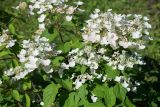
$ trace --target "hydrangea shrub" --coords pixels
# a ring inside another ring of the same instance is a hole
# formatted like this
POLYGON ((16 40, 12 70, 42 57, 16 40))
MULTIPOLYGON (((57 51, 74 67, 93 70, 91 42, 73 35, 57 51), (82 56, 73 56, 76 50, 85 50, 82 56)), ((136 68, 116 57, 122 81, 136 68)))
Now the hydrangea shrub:
POLYGON ((19 12, 26 10, 30 18, 36 18, 37 24, 37 29, 27 37, 21 37, 17 34, 14 26, 10 24, 7 29, 4 29, 0 37, 0 57, 5 59, 5 58, 9 57, 10 61, 4 69, 2 74, 0 77, 0 91, 6 93, 6 96, 11 95, 8 99, 4 99, 0 101, 4 107, 12 107, 16 106, 21 107, 29 107, 31 106, 36 107, 40 106, 49 107, 109 107, 117 106, 134 107, 134 105, 127 95, 127 93, 135 93, 141 84, 130 75, 130 72, 141 65, 145 65, 145 63, 142 56, 135 51, 136 50, 140 51, 146 48, 148 41, 152 40, 149 33, 151 26, 149 23, 149 19, 145 16, 134 14, 120 14, 113 12, 111 8, 105 12, 101 12, 99 9, 95 9, 90 15, 83 26, 78 26, 82 29, 77 29, 77 21, 76 17, 77 13, 82 13, 86 10, 81 9, 81 5, 86 5, 81 1, 70 3, 68 3, 68 0, 31 0, 27 2, 22 2, 17 6, 13 8, 19 12), (67 35, 68 32, 72 32, 72 37, 65 38, 63 35, 67 35), (9 89, 7 90, 2 90, 3 88, 9 89))

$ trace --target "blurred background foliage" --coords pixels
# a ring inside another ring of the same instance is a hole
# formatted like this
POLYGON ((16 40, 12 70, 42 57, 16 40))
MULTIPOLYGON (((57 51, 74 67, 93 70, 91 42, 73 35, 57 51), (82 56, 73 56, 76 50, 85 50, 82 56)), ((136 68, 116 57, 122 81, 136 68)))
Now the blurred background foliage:
MULTIPOLYGON (((77 30, 81 29, 85 21, 85 20, 89 19, 89 15, 92 13, 95 8, 99 8, 99 9, 104 12, 108 10, 106 9, 111 9, 115 12, 125 14, 141 14, 149 17, 150 21, 152 25, 152 29, 150 33, 153 39, 154 40, 150 41, 146 49, 145 50, 140 52, 143 56, 147 64, 145 66, 141 66, 141 70, 137 69, 137 73, 135 70, 134 73, 134 78, 143 83, 141 87, 138 89, 138 93, 135 95, 131 93, 128 95, 132 100, 138 107, 158 107, 160 100, 160 0, 81 0, 85 3, 84 4, 81 8, 85 10, 86 11, 80 14, 76 14, 77 16, 77 23, 76 21, 77 26, 80 26, 77 30)), ((30 36, 36 29, 38 24, 37 23, 36 17, 31 18, 31 17, 27 15, 27 10, 20 10, 23 12, 17 12, 13 7, 18 5, 19 3, 23 1, 27 2, 30 0, 0 0, 0 32, 3 29, 7 28, 10 24, 14 24, 16 34, 20 36, 18 37, 30 38, 30 36)), ((0 60, 0 69, 5 66, 4 60, 0 60)), ((62 35, 63 39, 64 38, 66 37, 62 35)), ((71 1, 75 1, 73 0, 68 0, 71 1)))

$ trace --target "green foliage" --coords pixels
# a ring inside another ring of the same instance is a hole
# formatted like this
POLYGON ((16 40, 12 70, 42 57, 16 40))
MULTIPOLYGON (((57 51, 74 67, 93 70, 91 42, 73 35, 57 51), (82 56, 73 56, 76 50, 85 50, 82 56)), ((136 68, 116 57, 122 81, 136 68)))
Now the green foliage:
POLYGON ((43 93, 43 97, 44 107, 51 107, 51 106, 54 102, 57 94, 60 87, 59 85, 52 83, 50 84, 44 89, 43 93))
POLYGON ((116 84, 113 89, 115 96, 123 102, 124 102, 127 91, 124 87, 121 86, 121 84, 116 84))
POLYGON ((68 98, 65 102, 65 103, 63 107, 78 107, 79 99, 79 95, 78 97, 76 92, 71 92, 73 93, 70 93, 68 98))
POLYGON ((12 96, 15 100, 20 101, 20 95, 18 91, 17 90, 13 90, 12 92, 12 96))
POLYGON ((113 107, 116 103, 116 98, 113 88, 109 88, 105 91, 105 95, 104 99, 105 103, 107 106, 108 107, 113 107))
POLYGON ((59 56, 55 57, 52 61, 53 66, 56 67, 60 67, 61 61, 65 59, 64 58, 63 56, 59 56))
POLYGON ((105 92, 107 91, 108 87, 106 87, 103 85, 98 85, 93 89, 93 93, 97 96, 103 98, 105 97, 105 92))
POLYGON ((25 101, 25 107, 30 107, 31 103, 30 98, 28 94, 25 94, 25 99, 26 103, 25 101))
MULTIPOLYGON (((134 70, 128 70, 128 72, 132 72, 132 75, 125 72, 122 73, 134 78, 131 78, 140 82, 143 85, 137 86, 137 92, 128 92, 121 84, 110 81, 103 84, 101 82, 97 81, 94 83, 88 81, 82 86, 78 90, 74 90, 73 81, 69 78, 70 72, 75 72, 79 74, 83 74, 88 72, 88 67, 84 65, 77 65, 75 69, 67 70, 65 72, 65 78, 60 78, 57 71, 54 71, 53 74, 45 74, 38 69, 36 69, 34 74, 30 74, 23 79, 18 81, 12 80, 8 77, 3 75, 3 71, 10 67, 20 66, 17 55, 21 47, 18 42, 14 47, 10 49, 6 49, 5 46, 0 46, 0 80, 2 80, 2 84, 0 84, 0 107, 39 107, 39 105, 41 98, 44 103, 44 107, 115 107, 158 107, 160 99, 160 90, 159 92, 160 82, 160 38, 160 16, 159 11, 160 7, 160 3, 155 0, 87 0, 81 0, 85 3, 80 7, 85 10, 83 13, 75 13, 73 21, 69 22, 63 20, 64 15, 50 14, 46 17, 52 19, 51 26, 45 26, 48 28, 43 32, 42 36, 48 38, 50 43, 54 42, 57 44, 56 48, 63 51, 60 55, 52 58, 52 67, 58 69, 62 62, 66 61, 66 56, 69 51, 76 48, 81 48, 85 46, 82 44, 81 31, 84 23, 88 18, 95 8, 99 8, 102 11, 112 8, 114 12, 125 14, 129 13, 147 15, 149 18, 152 25, 152 29, 150 34, 153 38, 153 41, 149 41, 149 45, 148 45, 146 50, 139 52, 144 58, 146 65, 142 66, 134 66, 134 70), (93 103, 90 97, 92 92, 98 98, 97 102, 93 103), (31 83, 35 81, 35 86, 31 83), (53 82, 50 85, 49 82, 53 82), (37 98, 38 95, 40 98, 37 98), (32 101, 35 100, 35 103, 32 101)), ((37 20, 37 16, 27 16, 28 9, 19 12, 11 7, 16 6, 20 3, 18 2, 26 1, 28 4, 28 0, 0 0, 0 35, 3 28, 8 28, 12 36, 20 41, 24 39, 30 39, 34 38, 31 36, 37 29, 38 24, 37 20)), ((121 75, 120 71, 115 70, 111 67, 103 63, 102 66, 104 67, 102 71, 99 70, 99 72, 103 72, 109 79, 113 79, 117 76, 121 75)), ((69 0, 69 3, 75 0, 69 0)))
POLYGON ((121 73, 117 70, 115 70, 110 66, 105 65, 105 72, 108 78, 114 78, 120 74, 121 73))
POLYGON ((85 107, 106 107, 103 103, 99 102, 95 102, 97 103, 89 103, 84 106, 85 107))
POLYGON ((15 26, 14 28, 13 24, 9 24, 9 31, 13 34, 15 34, 15 26))

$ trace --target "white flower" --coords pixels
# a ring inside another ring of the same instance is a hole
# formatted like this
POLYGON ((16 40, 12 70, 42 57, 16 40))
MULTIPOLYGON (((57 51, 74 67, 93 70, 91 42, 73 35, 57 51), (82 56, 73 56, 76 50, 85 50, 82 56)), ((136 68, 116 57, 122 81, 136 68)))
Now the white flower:
POLYGON ((94 62, 92 62, 91 61, 90 68, 97 69, 98 69, 98 63, 94 62))
POLYGON ((79 1, 77 2, 75 2, 75 4, 81 6, 79 5, 83 5, 83 2, 79 1))
POLYGON ((84 83, 80 80, 78 79, 76 79, 76 81, 72 83, 75 85, 75 89, 79 89, 83 84, 84 83))
POLYGON ((52 73, 53 71, 53 69, 49 69, 51 70, 47 71, 47 73, 52 73))
POLYGON ((15 77, 13 77, 13 78, 18 80, 25 77, 28 73, 29 72, 23 71, 25 72, 20 72, 20 73, 15 75, 15 77))
POLYGON ((145 45, 141 45, 140 44, 139 49, 145 49, 146 46, 145 45))
POLYGON ((132 38, 136 39, 141 37, 142 35, 140 31, 134 31, 136 32, 132 32, 132 38))
POLYGON ((20 52, 20 55, 25 55, 26 54, 26 50, 22 49, 20 52))
POLYGON ((49 47, 45 47, 44 50, 48 52, 52 51, 52 47, 50 45, 49 47))
POLYGON ((122 85, 125 89, 126 88, 130 85, 125 81, 122 83, 122 85))
POLYGON ((101 44, 104 45, 108 45, 109 43, 107 37, 102 37, 101 44))
POLYGON ((99 15, 96 13, 97 14, 92 14, 90 15, 91 19, 95 19, 98 18, 99 15))
POLYGON ((33 6, 33 8, 37 9, 41 8, 40 7, 39 3, 35 3, 33 6))
POLYGON ((66 21, 71 21, 72 20, 72 16, 66 16, 66 21))
POLYGON ((69 64, 70 67, 74 67, 75 65, 75 61, 70 61, 69 64))
POLYGON ((28 43, 29 45, 30 40, 23 40, 22 43, 23 48, 28 48, 29 47, 28 43))
POLYGON ((120 70, 124 70, 125 66, 124 66, 120 64, 118 66, 119 71, 120 70))
POLYGON ((45 59, 47 60, 41 60, 41 63, 45 66, 49 66, 51 62, 51 60, 49 59, 45 59))
POLYGON ((106 51, 106 49, 102 48, 100 48, 97 53, 99 53, 104 54, 106 51))
POLYGON ((45 25, 46 24, 42 23, 40 24, 39 25, 39 29, 44 30, 45 29, 45 25))
POLYGON ((133 92, 137 91, 137 87, 133 87, 132 90, 133 92))
POLYGON ((65 69, 69 69, 69 65, 68 65, 64 63, 63 64, 62 62, 61 67, 65 69))
POLYGON ((95 42, 101 41, 100 40, 100 35, 95 34, 95 32, 93 32, 88 36, 88 40, 94 43, 95 42))
POLYGON ((115 21, 118 22, 122 20, 122 16, 120 15, 115 15, 114 18, 115 21))
POLYGON ((121 77, 120 76, 116 76, 114 80, 117 82, 120 82, 121 81, 121 77))
POLYGON ((106 10, 109 12, 113 10, 111 9, 106 10))
POLYGON ((36 69, 37 68, 39 67, 34 63, 26 63, 25 66, 25 68, 32 70, 36 69))
POLYGON ((27 59, 23 56, 19 56, 21 55, 17 56, 19 57, 20 62, 25 62, 26 60, 27 59))
POLYGON ((145 22, 144 25, 146 28, 152 28, 151 24, 150 24, 147 22, 145 22))
POLYGON ((76 9, 72 6, 70 6, 66 11, 67 14, 73 14, 75 10, 76 9))
POLYGON ((44 102, 40 102, 40 105, 43 106, 44 106, 44 102))
POLYGON ((123 48, 127 48, 132 45, 131 42, 119 41, 119 45, 123 47, 123 48))
POLYGON ((38 23, 39 21, 41 23, 42 21, 43 23, 46 17, 46 15, 42 14, 41 15, 38 19, 38 23))
POLYGON ((98 13, 101 11, 99 9, 94 9, 96 10, 93 12, 98 13))
POLYGON ((35 64, 38 60, 39 59, 33 56, 30 56, 28 57, 31 64, 35 64))
POLYGON ((142 18, 146 21, 150 20, 148 18, 148 17, 147 18, 146 16, 142 18))
POLYGON ((102 82, 105 82, 107 78, 106 76, 103 76, 102 82))
POLYGON ((13 68, 9 68, 11 69, 4 71, 4 74, 8 76, 10 76, 14 75, 14 73, 13 68))
POLYGON ((149 35, 149 32, 146 30, 144 30, 144 33, 147 35, 149 35))
POLYGON ((116 41, 118 38, 118 36, 114 33, 109 32, 108 35, 108 39, 107 37, 109 44, 110 44, 112 48, 116 48, 116 41))
POLYGON ((96 102, 98 98, 94 95, 92 95, 91 98, 93 102, 96 102))
POLYGON ((50 0, 51 3, 57 3, 57 0, 50 0))
POLYGON ((1 86, 2 82, 0 79, 0 84, 1 86))
POLYGON ((13 47, 15 44, 16 40, 10 40, 6 47, 6 48, 13 47))
POLYGON ((39 50, 35 49, 37 50, 33 50, 32 53, 32 55, 35 56, 39 55, 39 50))

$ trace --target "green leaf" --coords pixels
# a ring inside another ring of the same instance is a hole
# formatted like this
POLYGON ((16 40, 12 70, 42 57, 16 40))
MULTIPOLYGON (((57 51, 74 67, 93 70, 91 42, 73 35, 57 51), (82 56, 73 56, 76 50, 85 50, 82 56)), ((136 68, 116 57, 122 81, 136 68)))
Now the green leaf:
POLYGON ((59 67, 61 63, 60 62, 64 60, 64 57, 62 56, 57 56, 59 57, 55 57, 52 61, 53 66, 55 67, 59 67))
POLYGON ((23 90, 31 89, 31 81, 27 82, 24 82, 22 86, 23 90))
POLYGON ((68 98, 65 102, 64 106, 62 107, 78 107, 78 104, 80 99, 78 95, 77 96, 76 92, 71 92, 73 93, 70 93, 68 98))
POLYGON ((62 80, 62 87, 63 87, 68 90, 71 91, 72 89, 72 80, 70 79, 64 79, 66 80, 62 80))
POLYGON ((15 34, 15 26, 14 28, 13 24, 9 24, 9 31, 13 34, 15 34))
POLYGON ((93 90, 94 95, 95 95, 102 98, 105 97, 105 94, 104 94, 107 89, 108 88, 102 85, 96 85, 96 86, 93 90))
POLYGON ((72 47, 72 46, 71 42, 67 42, 64 44, 62 44, 57 47, 60 51, 61 49, 63 53, 66 53, 70 51, 72 47))
POLYGON ((8 51, 1 51, 0 53, 0 57, 3 57, 10 54, 10 52, 8 51))
POLYGON ((89 103, 83 106, 86 107, 107 107, 101 102, 96 102, 94 103, 89 103))
POLYGON ((81 73, 83 74, 87 69, 87 67, 83 65, 81 67, 81 73))
POLYGON ((105 103, 107 106, 108 107, 113 107, 116 103, 116 97, 114 93, 113 88, 110 88, 105 91, 105 95, 104 99, 105 103))
POLYGON ((84 65, 77 65, 76 68, 76 70, 74 71, 84 73, 87 69, 88 68, 84 65))
POLYGON ((52 83, 53 84, 49 84, 44 90, 43 93, 43 97, 44 107, 51 107, 51 106, 54 101, 60 87, 59 85, 52 83))
POLYGON ((26 95, 25 93, 25 98, 26 102, 25 103, 25 107, 30 107, 30 98, 27 93, 26 95))
POLYGON ((87 85, 84 85, 80 87, 77 91, 77 93, 79 97, 81 100, 79 102, 79 106, 82 106, 88 103, 89 103, 87 99, 88 90, 86 89, 87 85))
POLYGON ((127 91, 123 86, 122 88, 121 84, 116 84, 118 85, 115 85, 113 89, 116 96, 118 98, 123 102, 124 102, 126 95, 127 91))
POLYGON ((126 97, 125 102, 126 107, 137 107, 133 104, 132 103, 128 98, 129 97, 126 97))
POLYGON ((158 105, 154 102, 152 100, 151 105, 150 107, 158 107, 158 105))
POLYGON ((79 42, 81 41, 77 39, 73 39, 72 42, 72 48, 82 48, 83 46, 82 42, 79 42))
POLYGON ((73 90, 72 89, 72 83, 73 83, 71 79, 66 79, 62 80, 61 78, 54 78, 56 82, 60 84, 61 86, 69 91, 73 90))
POLYGON ((105 72, 108 78, 114 78, 120 74, 120 72, 119 71, 114 69, 110 66, 107 66, 106 64, 105 68, 105 72))
POLYGON ((17 90, 13 90, 12 92, 12 96, 15 100, 20 101, 20 96, 18 91, 17 90))
POLYGON ((73 21, 64 21, 61 26, 66 30, 70 30, 69 31, 74 29, 75 27, 74 28, 74 23, 71 22, 73 21))
POLYGON ((88 91, 86 88, 86 85, 84 85, 80 87, 77 91, 78 96, 82 99, 85 99, 86 95, 87 97, 88 91))
POLYGON ((53 33, 49 33, 48 30, 46 30, 41 34, 48 39, 49 39, 49 42, 51 42, 55 40, 55 39, 59 34, 57 30, 58 29, 54 29, 53 33))
POLYGON ((17 59, 12 59, 12 62, 14 67, 19 66, 19 63, 17 59))

